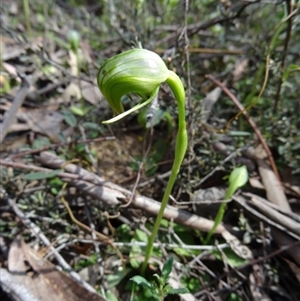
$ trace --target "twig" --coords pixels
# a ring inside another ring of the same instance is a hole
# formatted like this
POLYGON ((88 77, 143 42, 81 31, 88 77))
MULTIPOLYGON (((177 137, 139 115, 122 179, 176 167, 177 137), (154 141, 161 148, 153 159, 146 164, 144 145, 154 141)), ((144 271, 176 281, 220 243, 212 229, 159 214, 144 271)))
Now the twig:
MULTIPOLYGON (((267 206, 271 208, 271 210, 274 210, 281 213, 281 214, 290 218, 294 221, 300 224, 300 217, 298 214, 291 211, 288 211, 283 208, 281 206, 269 201, 268 200, 261 197, 252 193, 244 192, 243 195, 254 198, 255 198, 259 199, 258 204, 268 205, 267 206)), ((300 232, 300 227, 299 230, 300 232)))
MULTIPOLYGON (((63 172, 56 175, 64 178, 65 179, 72 179, 71 184, 79 189, 92 196, 94 201, 104 202, 110 206, 120 204, 121 201, 132 195, 131 191, 123 188, 113 183, 109 182, 98 176, 74 164, 66 164, 66 162, 52 153, 46 152, 42 152, 39 158, 39 161, 47 165, 58 169, 64 167, 64 169, 71 173, 63 172)), ((172 220, 176 223, 201 231, 208 232, 213 226, 213 221, 207 219, 176 208, 173 206, 168 205, 164 212, 164 219, 172 220)), ((242 257, 252 257, 250 250, 245 246, 243 246, 237 238, 229 233, 221 223, 216 229, 215 233, 223 235, 222 236, 230 246, 235 253, 242 257)), ((132 207, 140 209, 154 216, 158 214, 162 203, 140 195, 135 195, 132 201, 132 207)), ((0 164, 17 168, 32 169, 36 171, 53 171, 50 169, 44 168, 0 160, 0 164)))
MULTIPOLYGON (((219 244, 218 246, 212 245, 191 245, 183 244, 163 243, 154 243, 154 247, 162 247, 170 249, 181 248, 187 250, 195 250, 208 251, 215 250, 219 248, 224 249, 224 248, 228 248, 228 244, 226 243, 219 244)), ((87 239, 73 239, 73 240, 67 243, 62 246, 56 248, 57 252, 58 251, 68 246, 72 245, 76 243, 86 243, 98 245, 98 246, 103 244, 103 243, 95 240, 87 239)), ((145 242, 134 241, 132 242, 113 242, 113 245, 117 247, 127 247, 131 248, 137 246, 142 247, 146 247, 147 243, 145 242)))
MULTIPOLYGON (((67 183, 65 183, 62 188, 61 191, 61 196, 60 198, 62 202, 67 210, 72 221, 76 224, 83 229, 84 229, 89 232, 93 232, 93 230, 89 227, 78 220, 75 217, 68 203, 65 199, 63 195, 66 188, 67 183)), ((107 236, 99 232, 95 231, 94 232, 100 240, 106 243, 106 244, 110 244, 113 242, 107 236)))
MULTIPOLYGON (((195 229, 198 229, 202 231, 207 231, 213 226, 213 221, 200 217, 178 209, 172 206, 167 206, 164 217, 168 219, 174 219, 174 222, 188 226, 195 229)), ((105 186, 115 190, 123 194, 123 199, 125 196, 130 197, 132 193, 130 191, 110 182, 106 181, 102 178, 96 175, 89 172, 88 171, 73 164, 65 165, 65 170, 71 173, 80 173, 76 176, 80 175, 80 179, 87 181, 88 180, 93 183, 104 184, 105 186)), ((132 206, 143 210, 154 216, 156 216, 159 210, 161 203, 152 199, 139 195, 135 195, 132 202, 132 206)), ((51 153, 45 152, 41 154, 39 161, 45 164, 54 168, 61 168, 65 163, 65 161, 51 153)), ((217 233, 221 234, 224 231, 226 231, 222 224, 218 229, 217 233)), ((95 198, 97 199, 101 198, 101 195, 99 195, 95 198)), ((82 189, 82 186, 77 188, 82 189)), ((0 162, 1 165, 1 159, 0 162)))
POLYGON ((152 178, 148 179, 143 182, 142 182, 137 186, 140 188, 142 188, 148 185, 157 181, 157 180, 163 182, 164 179, 168 177, 169 177, 171 172, 169 171, 168 171, 164 173, 159 175, 153 176, 152 178))
MULTIPOLYGON (((120 192, 114 185, 99 177, 98 179, 90 177, 86 175, 81 175, 73 173, 61 172, 55 175, 62 178, 66 181, 71 181, 71 185, 78 187, 82 191, 87 193, 91 196, 99 200, 99 199, 107 205, 112 206, 118 205, 121 199, 125 199, 125 195, 120 192)), ((34 171, 37 172, 42 172, 49 173, 54 170, 37 166, 7 161, 0 159, 0 165, 15 168, 34 171)))
POLYGON ((268 204, 272 204, 272 203, 265 201, 264 203, 264 199, 258 196, 251 194, 249 194, 253 203, 255 207, 267 217, 268 217, 275 222, 281 225, 286 229, 290 231, 298 236, 298 239, 300 239, 300 223, 294 220, 290 217, 286 216, 275 209, 274 209, 268 204))
MULTIPOLYGON (((237 270, 242 270, 247 268, 252 267, 257 264, 265 261, 281 254, 282 253, 292 249, 300 245, 300 240, 299 240, 285 246, 283 246, 277 250, 267 255, 254 260, 250 260, 249 262, 234 269, 231 269, 228 273, 224 273, 221 275, 217 277, 219 278, 212 280, 209 284, 208 282, 207 286, 212 287, 219 281, 231 274, 236 273, 237 270)), ((199 297, 204 291, 204 289, 195 294, 196 297, 199 297)))
MULTIPOLYGON (((90 212, 89 207, 85 201, 85 210, 87 218, 89 222, 89 225, 91 229, 92 230, 91 235, 93 239, 93 241, 96 241, 96 236, 97 236, 95 232, 96 232, 95 225, 92 220, 90 212)), ((99 244, 97 244, 93 243, 95 249, 96 255, 97 253, 99 257, 100 255, 101 256, 100 248, 99 249, 99 244)), ((100 258, 98 257, 97 260, 98 264, 101 260, 101 257, 100 258)), ((104 274, 100 275, 103 276, 103 275, 104 274)))
POLYGON ((16 95, 13 101, 11 108, 6 113, 4 116, 4 120, 3 123, 0 123, 0 143, 2 143, 10 127, 15 120, 17 113, 17 112, 22 105, 25 98, 29 89, 30 85, 29 81, 27 76, 21 76, 20 74, 21 80, 22 78, 21 86, 16 95))
MULTIPOLYGON (((295 231, 292 231, 288 229, 284 226, 280 224, 272 219, 269 218, 263 214, 259 212, 255 209, 248 205, 246 201, 243 197, 239 196, 234 196, 233 199, 241 206, 247 211, 257 218, 258 220, 263 221, 272 226, 280 230, 289 235, 297 240, 300 240, 300 238, 299 234, 295 233, 296 232, 295 229, 291 229, 295 231)), ((263 206, 260 206, 260 208, 261 210, 263 206)), ((252 196, 252 200, 253 202, 253 198, 252 196)), ((258 205, 256 204, 255 204, 256 206, 258 205)))
MULTIPOLYGON (((241 49, 225 49, 205 48, 196 48, 188 47, 189 54, 190 53, 210 54, 221 55, 241 55, 245 53, 245 50, 241 49)), ((166 52, 166 49, 160 48, 155 48, 154 51, 159 54, 162 54, 166 52)), ((186 46, 184 49, 180 48, 177 48, 176 51, 179 52, 183 52, 186 50, 186 46)))
MULTIPOLYGON (((100 177, 88 172, 88 171, 73 164, 69 164, 64 167, 67 172, 62 172, 55 175, 62 178, 72 180, 72 184, 79 189, 91 194, 93 186, 102 186, 100 188, 103 192, 94 193, 93 197, 97 200, 103 201, 110 206, 119 204, 121 199, 131 195, 131 191, 125 189, 117 185, 107 181, 100 177), (106 189, 111 191, 114 190, 118 200, 115 204, 110 200, 105 199, 103 195, 106 193, 106 189)), ((167 206, 164 217, 168 219, 172 219, 177 223, 196 229, 203 231, 208 231, 213 225, 213 221, 189 213, 178 209, 172 206, 167 206)), ((135 195, 132 204, 132 206, 143 210, 155 216, 160 208, 160 203, 152 199, 139 195, 135 195)), ((61 168, 66 162, 51 153, 43 152, 39 160, 44 164, 50 165, 54 168, 61 168)), ((0 165, 27 170, 51 172, 52 169, 12 162, 10 162, 0 159, 0 165)), ((226 231, 223 225, 219 225, 215 232, 220 234, 226 231)))
POLYGON ((242 113, 245 117, 250 125, 253 129, 257 136, 260 142, 263 146, 266 152, 273 170, 279 182, 281 183, 280 177, 273 157, 269 148, 259 129, 253 120, 244 107, 230 90, 214 77, 211 75, 206 75, 207 79, 208 78, 223 90, 227 95, 233 102, 242 113))
MULTIPOLYGON (((201 257, 202 257, 204 253, 202 253, 195 258, 189 263, 188 263, 187 267, 190 268, 188 267, 192 268, 195 263, 196 263, 205 271, 213 278, 216 279, 219 277, 209 268, 201 261, 201 257)), ((222 280, 219 281, 226 287, 228 287, 227 283, 222 280)))
MULTIPOLYGON (((71 184, 80 189, 90 194, 95 198, 105 202, 108 206, 116 205, 120 202, 117 199, 125 199, 125 196, 131 196, 131 192, 115 184, 109 182, 100 177, 90 173, 84 169, 72 164, 65 165, 65 170, 75 172, 81 172, 77 174, 65 172, 59 172, 56 176, 66 179, 72 180, 71 184), (116 190, 115 195, 116 195, 116 202, 115 203, 109 198, 105 198, 105 193, 110 194, 112 189, 116 190), (97 190, 93 193, 94 186, 98 186, 101 185, 100 189, 101 193, 97 190)), ((165 218, 170 219, 174 219, 175 222, 203 231, 209 231, 213 224, 213 221, 189 213, 178 209, 172 206, 167 206, 165 213, 165 218)), ((135 207, 146 211, 155 216, 160 208, 160 203, 154 200, 136 194, 131 204, 135 207)), ((39 172, 41 171, 50 172, 54 170, 46 168, 7 161, 0 159, 0 165, 39 172)), ((66 163, 64 161, 53 154, 44 152, 42 158, 43 163, 46 164, 51 165, 56 168, 62 168, 60 167, 66 163)), ((227 232, 223 226, 219 225, 215 232, 221 234, 227 232)))
MULTIPOLYGON (((232 11, 237 11, 234 15, 230 15, 229 17, 218 16, 212 19, 205 21, 201 21, 187 26, 187 33, 188 37, 190 37, 194 35, 200 31, 211 27, 216 24, 221 24, 235 19, 239 17, 246 7, 253 3, 252 2, 246 3, 241 2, 243 1, 239 1, 234 5, 232 5, 232 11)), ((177 29, 175 32, 159 40, 155 41, 155 46, 165 44, 170 44, 172 40, 176 38, 178 34, 177 29)))

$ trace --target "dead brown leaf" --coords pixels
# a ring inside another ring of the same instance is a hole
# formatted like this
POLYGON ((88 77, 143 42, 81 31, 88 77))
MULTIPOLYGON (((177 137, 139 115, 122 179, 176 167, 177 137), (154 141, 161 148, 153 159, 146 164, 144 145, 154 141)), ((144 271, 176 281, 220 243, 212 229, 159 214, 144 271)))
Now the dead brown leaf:
POLYGON ((25 49, 13 39, 9 37, 1 35, 0 36, 1 43, 2 56, 2 60, 5 61, 13 59, 20 56, 25 53, 25 49))
MULTIPOLYGON (((102 102, 103 98, 103 97, 96 83, 96 79, 94 82, 94 84, 89 83, 91 82, 83 81, 81 83, 82 93, 82 97, 91 104, 98 107, 101 100, 102 102)), ((105 104, 107 103, 105 102, 104 102, 105 104)))
POLYGON ((64 119, 64 116, 60 113, 56 111, 51 111, 43 109, 39 110, 31 110, 19 115, 20 120, 22 118, 24 123, 24 121, 25 121, 30 130, 36 133, 40 133, 49 136, 47 137, 52 137, 57 134, 61 132, 61 123, 64 119))
POLYGON ((2 286, 6 287, 6 291, 10 289, 21 301, 27 300, 52 301, 75 301, 80 300, 105 301, 105 299, 98 295, 89 291, 88 291, 63 272, 58 271, 54 265, 47 260, 39 257, 37 253, 32 250, 20 237, 17 237, 11 245, 8 260, 8 271, 2 271, 5 277, 0 282, 2 286), (22 290, 17 291, 19 286, 22 290), (31 299, 27 299, 29 295, 31 299))
POLYGON ((62 96, 64 103, 66 104, 70 103, 71 99, 73 98, 77 100, 79 100, 81 97, 81 92, 79 87, 77 83, 71 82, 67 87, 64 92, 62 96))

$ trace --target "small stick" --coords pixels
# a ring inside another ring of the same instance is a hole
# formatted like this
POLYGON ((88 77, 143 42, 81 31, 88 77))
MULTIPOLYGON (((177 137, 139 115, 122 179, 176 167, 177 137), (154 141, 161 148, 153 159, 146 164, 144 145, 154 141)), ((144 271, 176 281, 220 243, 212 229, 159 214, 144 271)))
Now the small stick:
POLYGON ((211 75, 207 75, 205 76, 209 79, 223 90, 226 94, 233 102, 236 106, 242 113, 245 117, 250 125, 253 129, 257 136, 260 142, 263 146, 267 154, 270 161, 271 166, 280 184, 281 182, 280 177, 273 157, 269 148, 263 136, 253 120, 244 107, 235 96, 235 95, 230 92, 230 90, 214 77, 211 75))
POLYGON ((20 76, 22 80, 21 86, 16 95, 13 101, 11 108, 5 114, 3 123, 0 123, 0 143, 2 143, 10 127, 15 120, 15 119, 17 112, 22 105, 30 86, 29 80, 28 80, 27 76, 20 76))

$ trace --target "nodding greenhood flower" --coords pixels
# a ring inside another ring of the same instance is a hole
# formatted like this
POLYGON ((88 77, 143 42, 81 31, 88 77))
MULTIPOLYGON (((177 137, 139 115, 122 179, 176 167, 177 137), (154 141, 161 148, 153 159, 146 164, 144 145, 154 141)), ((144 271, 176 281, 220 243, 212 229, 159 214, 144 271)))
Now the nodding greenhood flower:
MULTIPOLYGON (((132 49, 115 56, 107 60, 99 70, 97 78, 99 87, 102 93, 108 102, 113 111, 119 115, 112 119, 104 122, 105 123, 111 123, 118 120, 131 113, 147 105, 154 99, 158 92, 161 83, 171 81, 172 77, 176 82, 177 87, 175 90, 181 89, 184 98, 184 90, 181 82, 175 73, 169 70, 160 56, 153 52, 143 49, 132 49), (124 113, 124 109, 121 101, 121 97, 130 93, 134 93, 139 95, 143 99, 140 103, 124 113)), ((169 83, 169 84, 175 95, 174 87, 169 83)))
POLYGON ((179 77, 172 71, 168 70, 163 60, 156 54, 150 51, 143 49, 132 49, 115 56, 107 60, 100 69, 97 78, 99 87, 102 93, 115 113, 120 114, 115 117, 103 123, 109 123, 114 122, 150 103, 157 96, 159 89, 161 83, 166 82, 172 90, 178 105, 178 129, 175 150, 175 156, 169 180, 167 184, 158 214, 150 236, 147 245, 145 258, 142 268, 142 273, 146 269, 148 261, 151 255, 154 241, 166 206, 186 151, 188 138, 187 135, 185 117, 185 93, 183 85, 179 77), (125 112, 121 101, 121 97, 130 93, 141 95, 142 101, 132 108, 125 112))

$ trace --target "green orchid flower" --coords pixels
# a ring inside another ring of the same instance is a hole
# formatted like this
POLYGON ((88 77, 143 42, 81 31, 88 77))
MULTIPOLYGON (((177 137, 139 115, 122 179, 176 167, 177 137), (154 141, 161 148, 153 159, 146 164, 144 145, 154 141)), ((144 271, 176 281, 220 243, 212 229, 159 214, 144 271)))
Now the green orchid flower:
POLYGON ((167 68, 163 60, 156 53, 143 49, 132 49, 115 56, 107 60, 99 70, 97 78, 99 88, 114 112, 119 115, 103 123, 112 123, 135 111, 140 109, 153 101, 157 95, 161 84, 165 82, 169 85, 176 99, 178 108, 178 128, 175 151, 175 156, 170 176, 163 198, 160 209, 147 245, 145 259, 142 266, 142 274, 145 270, 149 259, 151 255, 155 238, 162 218, 178 173, 186 152, 188 140, 187 135, 185 117, 185 91, 182 83, 179 77, 172 71, 167 68), (141 102, 125 112, 121 101, 121 97, 131 93, 135 93, 141 97, 141 102))
MULTIPOLYGON (((109 59, 105 63, 100 69, 98 75, 98 85, 103 94, 110 105, 114 112, 119 114, 124 111, 121 99, 122 96, 130 93, 135 93, 141 96, 143 100, 141 103, 133 108, 134 110, 127 111, 126 115, 132 112, 137 110, 151 102, 150 99, 154 98, 158 91, 160 84, 165 81, 168 77, 169 70, 166 67, 162 59, 156 53, 142 49, 133 49, 117 55, 109 59)), ((117 118, 120 119, 125 116, 121 114, 122 115, 117 118)), ((111 122, 117 121, 116 119, 108 121, 111 122)))

